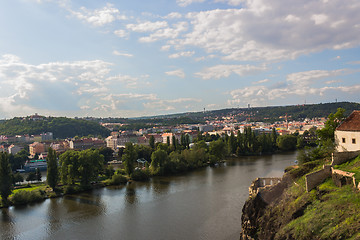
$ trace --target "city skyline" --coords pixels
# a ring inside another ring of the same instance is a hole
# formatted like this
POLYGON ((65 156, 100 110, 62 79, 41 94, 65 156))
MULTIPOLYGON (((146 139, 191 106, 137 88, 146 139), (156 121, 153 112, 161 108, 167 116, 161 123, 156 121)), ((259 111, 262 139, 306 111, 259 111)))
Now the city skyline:
POLYGON ((359 14, 360 4, 356 1, 320 0, 290 2, 283 0, 266 1, 256 0, 184 0, 143 2, 139 1, 97 1, 16 0, 3 2, 0 12, 0 119, 36 114, 48 116, 139 117, 217 109, 249 106, 258 107, 341 101, 359 102, 360 77, 360 18, 359 14))

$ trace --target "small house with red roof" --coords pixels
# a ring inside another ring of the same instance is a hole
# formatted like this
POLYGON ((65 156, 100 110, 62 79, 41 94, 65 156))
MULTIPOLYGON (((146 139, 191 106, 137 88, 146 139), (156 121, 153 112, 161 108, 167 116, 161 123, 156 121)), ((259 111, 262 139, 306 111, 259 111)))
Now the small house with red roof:
POLYGON ((351 152, 360 151, 360 110, 355 110, 337 127, 335 131, 335 135, 336 151, 339 152, 351 152))

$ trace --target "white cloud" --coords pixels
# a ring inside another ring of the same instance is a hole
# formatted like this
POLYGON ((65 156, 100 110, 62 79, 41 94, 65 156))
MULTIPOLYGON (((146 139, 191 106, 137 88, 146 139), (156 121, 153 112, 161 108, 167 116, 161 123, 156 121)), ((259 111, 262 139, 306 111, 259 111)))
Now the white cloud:
POLYGON ((325 23, 328 19, 328 17, 326 15, 322 14, 315 14, 311 16, 311 20, 313 20, 314 21, 316 25, 320 25, 325 23))
POLYGON ((155 31, 159 29, 168 27, 168 23, 165 21, 159 21, 153 22, 147 21, 145 22, 144 22, 136 24, 127 24, 126 27, 128 29, 137 32, 151 32, 155 31))
POLYGON ((182 52, 176 53, 169 55, 169 58, 175 59, 174 58, 186 57, 190 57, 194 55, 196 53, 193 51, 185 51, 187 52, 182 52))
POLYGON ((186 22, 179 22, 175 24, 174 24, 172 28, 168 28, 160 29, 150 35, 146 37, 142 37, 138 40, 141 42, 152 42, 157 41, 163 39, 174 39, 178 37, 181 32, 186 31, 188 27, 188 23, 186 22))
POLYGON ((219 2, 226 3, 231 6, 238 6, 244 3, 244 0, 215 0, 215 2, 219 2))
POLYGON ((109 90, 104 85, 106 77, 110 72, 111 63, 105 62, 100 60, 88 61, 60 62, 53 62, 35 65, 24 63, 19 57, 12 55, 3 55, 0 59, 0 86, 6 86, 6 91, 2 91, 1 103, 4 103, 0 105, 1 111, 11 115, 15 113, 28 114, 34 109, 47 109, 50 111, 58 111, 67 109, 68 111, 80 109, 77 105, 80 100, 85 97, 91 97, 109 90))
POLYGON ((170 45, 165 45, 161 47, 161 51, 169 51, 171 47, 170 45))
POLYGON ((317 52, 327 49, 341 49, 360 46, 360 35, 356 33, 360 30, 360 14, 359 16, 360 6, 356 0, 343 1, 335 0, 325 3, 321 1, 314 0, 303 2, 289 2, 282 0, 267 1, 261 0, 244 0, 231 3, 241 4, 241 9, 218 9, 206 11, 187 13, 186 18, 190 25, 183 30, 184 34, 165 34, 160 32, 139 38, 141 42, 152 42, 164 39, 173 39, 167 43, 173 45, 175 49, 182 49, 192 47, 202 48, 209 54, 216 54, 222 56, 224 60, 249 61, 276 61, 296 58, 301 55, 317 52))
POLYGON ((130 76, 128 75, 116 75, 118 76, 114 76, 107 78, 107 81, 111 82, 118 81, 125 84, 127 86, 125 87, 133 88, 137 87, 139 78, 130 76))
POLYGON ((205 1, 206 0, 176 0, 176 2, 179 6, 184 7, 185 7, 194 3, 201 3, 205 1))
POLYGON ((262 79, 264 80, 255 81, 257 82, 253 82, 251 83, 255 85, 256 84, 260 84, 265 83, 271 81, 268 79, 262 79))
POLYGON ((168 19, 175 19, 182 18, 182 14, 181 14, 177 12, 172 12, 170 13, 166 16, 163 18, 168 19))
MULTIPOLYGON (((332 91, 339 93, 344 92, 355 95, 360 88, 360 85, 332 87, 324 86, 322 84, 318 84, 318 82, 340 76, 353 74, 356 71, 345 69, 339 69, 331 71, 323 70, 315 70, 290 74, 287 77, 286 83, 279 84, 269 87, 262 85, 246 87, 241 89, 237 89, 230 92, 231 100, 228 101, 229 105, 247 102, 257 103, 259 105, 267 105, 269 101, 281 99, 288 99, 295 96, 305 96, 309 97, 316 96, 323 96, 332 91)), ((329 84, 339 82, 339 80, 329 80, 324 83, 329 84)))
POLYGON ((185 78, 185 74, 183 70, 181 69, 177 69, 177 70, 165 72, 165 74, 166 74, 170 76, 176 76, 181 78, 185 78))
POLYGON ((236 74, 240 76, 243 76, 257 73, 258 72, 263 71, 267 69, 265 65, 260 66, 246 65, 215 65, 217 66, 209 67, 204 69, 200 72, 194 74, 206 80, 211 79, 218 79, 228 77, 232 74, 236 74))
POLYGON ((120 30, 115 30, 114 33, 115 35, 121 38, 124 38, 128 36, 128 34, 125 30, 119 29, 120 30))
POLYGON ((145 108, 149 109, 150 110, 156 109, 158 111, 169 111, 181 108, 190 109, 192 109, 193 108, 195 103, 199 103, 203 101, 201 99, 193 98, 177 98, 179 99, 165 100, 160 100, 143 104, 145 108), (187 102, 187 106, 186 104, 187 102))
POLYGON ((127 53, 122 53, 116 50, 114 50, 113 53, 114 55, 119 56, 132 57, 135 55, 127 53))
POLYGON ((120 14, 119 10, 113 7, 113 5, 108 3, 104 8, 100 9, 90 10, 84 7, 80 7, 80 11, 76 11, 69 9, 68 9, 72 14, 73 15, 79 19, 89 23, 94 26, 102 26, 106 24, 110 23, 116 20, 125 20, 128 18, 125 16, 120 14))

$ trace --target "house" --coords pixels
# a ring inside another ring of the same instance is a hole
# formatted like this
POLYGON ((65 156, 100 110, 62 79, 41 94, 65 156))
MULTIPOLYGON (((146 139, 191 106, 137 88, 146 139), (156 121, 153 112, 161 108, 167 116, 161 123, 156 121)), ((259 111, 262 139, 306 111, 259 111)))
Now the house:
POLYGON ((8 149, 8 153, 15 155, 16 154, 22 150, 24 148, 13 144, 9 146, 8 149))
POLYGON ((84 138, 86 139, 71 140, 70 143, 70 149, 83 150, 89 149, 92 148, 96 148, 105 147, 105 141, 94 138, 84 138))
POLYGON ((336 128, 335 132, 335 136, 336 152, 351 152, 360 151, 360 110, 355 110, 336 128))
POLYGON ((45 144, 39 142, 35 142, 29 145, 29 152, 31 156, 35 156, 36 154, 40 154, 44 152, 45 152, 46 148, 45 144))

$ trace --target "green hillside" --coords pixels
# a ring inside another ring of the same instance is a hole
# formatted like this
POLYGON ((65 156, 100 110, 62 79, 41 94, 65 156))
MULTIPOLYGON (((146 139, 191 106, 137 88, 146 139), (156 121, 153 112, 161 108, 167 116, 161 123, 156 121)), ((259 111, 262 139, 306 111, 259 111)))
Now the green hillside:
POLYGON ((97 135, 105 136, 109 135, 109 130, 108 130, 100 125, 98 123, 79 119, 74 119, 62 117, 45 117, 41 120, 34 121, 27 117, 28 118, 13 118, 13 119, 4 121, 0 123, 0 135, 21 135, 28 134, 33 135, 40 134, 44 132, 53 132, 55 138, 64 138, 78 136, 86 136, 90 135, 99 136, 97 135))
MULTIPOLYGON (((316 239, 360 239, 360 192, 351 185, 346 185, 338 188, 331 177, 327 179, 321 184, 309 192, 306 191, 305 182, 305 175, 321 168, 326 161, 322 160, 318 160, 300 166, 287 172, 283 177, 289 184, 278 199, 268 205, 260 201, 258 197, 247 201, 246 206, 243 211, 254 224, 250 227, 246 227, 245 232, 253 232, 252 237, 259 240, 278 239, 295 239, 299 240, 316 239)), ((349 162, 335 167, 336 168, 356 173, 357 178, 359 175, 360 157, 349 162)))

